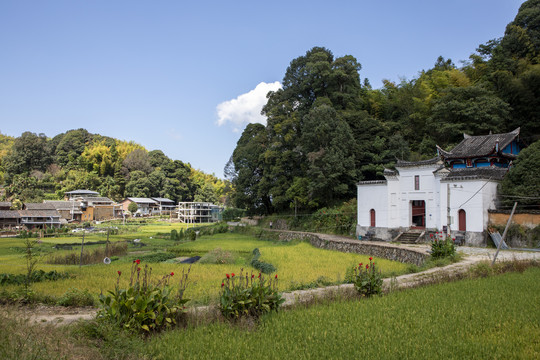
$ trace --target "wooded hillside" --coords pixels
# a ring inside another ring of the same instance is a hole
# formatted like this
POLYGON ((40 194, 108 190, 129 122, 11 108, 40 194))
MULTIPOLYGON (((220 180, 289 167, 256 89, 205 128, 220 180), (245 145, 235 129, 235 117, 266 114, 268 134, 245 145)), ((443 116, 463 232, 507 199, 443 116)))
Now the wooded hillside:
POLYGON ((45 199, 61 199, 64 192, 79 189, 87 189, 97 191, 102 195, 118 201, 126 197, 164 197, 176 201, 206 201, 216 203, 224 201, 229 187, 227 182, 197 170, 179 160, 172 160, 159 150, 148 151, 141 145, 91 133, 84 129, 67 131, 52 138, 26 131, 19 137, 13 138, 0 134, 0 179, 4 184, 5 193, 2 198, 12 201, 16 199, 25 202, 39 202, 45 199))
POLYGON ((436 156, 436 145, 449 150, 463 138, 463 133, 474 135, 507 132, 521 126, 521 139, 526 145, 540 139, 540 0, 529 0, 522 5, 514 20, 506 28, 504 36, 480 45, 467 61, 458 67, 452 60, 439 57, 431 69, 421 71, 417 78, 396 83, 385 81, 382 89, 373 89, 368 80, 360 77, 361 64, 352 56, 335 57, 328 48, 315 47, 290 62, 282 82, 283 88, 270 94, 263 112, 268 118, 266 126, 252 123, 246 127, 225 169, 225 173, 235 187, 234 200, 236 206, 247 208, 253 213, 269 213, 286 210, 291 207, 312 208, 326 206, 355 196, 356 181, 381 179, 384 167, 391 168, 397 159, 420 160, 436 156))

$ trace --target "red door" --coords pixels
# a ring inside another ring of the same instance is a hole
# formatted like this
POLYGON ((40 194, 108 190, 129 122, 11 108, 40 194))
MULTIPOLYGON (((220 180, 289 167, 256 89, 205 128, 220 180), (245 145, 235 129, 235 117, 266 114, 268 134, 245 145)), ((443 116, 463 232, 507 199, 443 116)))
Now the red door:
POLYGON ((466 231, 466 214, 465 210, 461 209, 458 212, 458 219, 459 223, 458 225, 459 231, 466 231))
POLYGON ((376 220, 375 216, 376 214, 374 209, 371 209, 370 212, 370 221, 371 227, 375 227, 376 226, 375 223, 376 225, 376 220))

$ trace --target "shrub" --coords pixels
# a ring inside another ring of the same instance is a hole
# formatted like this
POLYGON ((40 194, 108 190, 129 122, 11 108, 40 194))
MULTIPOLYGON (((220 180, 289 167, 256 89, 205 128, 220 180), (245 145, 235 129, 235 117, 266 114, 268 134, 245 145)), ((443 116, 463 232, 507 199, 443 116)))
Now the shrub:
POLYGON ((250 265, 252 266, 263 273, 267 274, 271 274, 277 270, 272 264, 263 262, 258 260, 261 255, 259 249, 255 248, 252 253, 252 257, 250 261, 250 265))
POLYGON ((23 285, 27 280, 31 283, 46 281, 55 281, 61 279, 69 278, 71 276, 66 273, 60 273, 55 270, 50 271, 46 272, 42 270, 33 270, 29 277, 27 277, 27 274, 12 274, 6 273, 0 274, 0 285, 23 285))
POLYGON ((58 305, 63 306, 94 306, 94 299, 92 295, 86 289, 82 290, 75 288, 69 288, 60 298, 57 303, 58 305))
POLYGON ((228 251, 225 251, 220 248, 217 248, 207 253, 200 258, 199 263, 204 264, 234 264, 237 258, 236 254, 228 251))
POLYGON ((142 271, 139 265, 141 260, 135 260, 132 266, 129 287, 122 290, 119 285, 122 272, 118 271, 117 283, 114 291, 108 291, 108 295, 99 295, 100 308, 98 312, 98 319, 110 322, 129 330, 150 332, 161 330, 175 324, 178 317, 185 312, 184 304, 189 300, 182 297, 187 286, 190 267, 187 272, 182 271, 178 292, 175 295, 169 285, 170 279, 174 276, 173 272, 164 276, 155 285, 150 282, 151 269, 146 265, 142 271))
POLYGON ((376 271, 375 263, 372 259, 372 257, 369 257, 370 263, 365 265, 364 267, 363 263, 359 263, 358 267, 354 267, 353 283, 356 289, 361 296, 365 297, 369 297, 373 295, 378 295, 382 293, 382 288, 383 280, 380 271, 376 271))
MULTIPOLYGON (((82 262, 80 252, 73 252, 63 255, 54 255, 50 257, 46 262, 50 264, 75 265, 79 265, 80 261, 83 264, 93 264, 102 262, 107 255, 107 251, 105 247, 99 248, 92 251, 87 251, 83 252, 82 257, 82 262)), ((125 255, 127 252, 127 243, 123 242, 113 242, 109 244, 108 255, 113 256, 125 255)))
MULTIPOLYGON (((456 252, 455 246, 454 241, 455 243, 455 238, 447 237, 443 239, 444 236, 442 232, 441 233, 437 233, 433 236, 433 240, 431 243, 431 259, 437 259, 455 256, 456 252)), ((430 236, 434 234, 430 234, 430 236)))
POLYGON ((233 320, 245 316, 249 316, 257 318, 262 315, 273 311, 277 312, 281 304, 285 301, 277 290, 278 282, 278 275, 266 277, 260 273, 256 279, 254 274, 243 273, 243 268, 240 273, 237 277, 234 273, 226 275, 222 282, 221 287, 219 308, 225 318, 233 320))
POLYGON ((178 234, 177 230, 173 229, 172 231, 171 229, 170 238, 172 240, 179 240, 178 235, 178 234))
POLYGON ((157 253, 153 253, 145 255, 141 255, 138 259, 145 262, 152 263, 157 263, 166 261, 177 257, 174 253, 168 252, 155 252, 157 253))

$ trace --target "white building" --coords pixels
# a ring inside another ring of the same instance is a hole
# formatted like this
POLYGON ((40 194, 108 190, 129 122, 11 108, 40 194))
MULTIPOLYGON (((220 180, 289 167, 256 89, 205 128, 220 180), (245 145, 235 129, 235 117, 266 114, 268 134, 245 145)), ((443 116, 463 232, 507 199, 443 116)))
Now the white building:
POLYGON ((359 182, 357 186, 358 192, 357 235, 364 236, 369 235, 375 238, 389 241, 397 238, 401 234, 413 230, 426 233, 445 230, 448 226, 453 236, 463 238, 467 244, 480 245, 484 240, 483 232, 488 224, 488 209, 495 209, 497 198, 497 186, 500 181, 519 152, 519 128, 512 133, 470 137, 468 136, 449 153, 438 148, 439 155, 433 159, 416 162, 398 161, 395 171, 385 170, 384 174, 385 180, 359 182))

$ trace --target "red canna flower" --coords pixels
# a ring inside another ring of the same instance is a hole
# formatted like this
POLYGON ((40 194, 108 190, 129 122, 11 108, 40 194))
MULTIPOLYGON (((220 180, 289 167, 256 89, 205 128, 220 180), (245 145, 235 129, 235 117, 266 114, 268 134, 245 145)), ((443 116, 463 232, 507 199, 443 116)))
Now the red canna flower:
POLYGON ((116 272, 118 273, 119 277, 120 276, 122 272, 120 270, 116 272))
POLYGON ((433 238, 433 234, 430 234, 430 238, 433 238))
POLYGON ((224 287, 224 283, 223 284, 222 282, 221 287, 224 287))
POLYGON ((139 265, 141 261, 139 260, 141 259, 137 259, 136 261, 135 259, 135 263, 138 265, 139 265))
POLYGON ((137 271, 140 272, 141 270, 140 266, 138 269, 137 267, 137 271))
POLYGON ((369 259, 371 262, 373 258, 371 257, 369 259))
POLYGON ((369 265, 366 265, 366 270, 369 269, 369 265))
POLYGON ((363 263, 359 263, 359 267, 362 267, 363 265, 363 263))
POLYGON ((172 272, 171 271, 170 276, 174 276, 174 272, 172 272))
POLYGON ((261 273, 259 273, 258 278, 261 278, 261 273))
POLYGON ((230 277, 230 275, 228 274, 226 274, 226 278, 229 279, 230 277))
POLYGON ((277 273, 275 276, 275 279, 279 278, 278 277, 277 273))
POLYGON ((231 277, 234 277, 236 275, 233 273, 232 272, 231 277))
POLYGON ((252 280, 255 276, 253 273, 251 276, 252 280))

